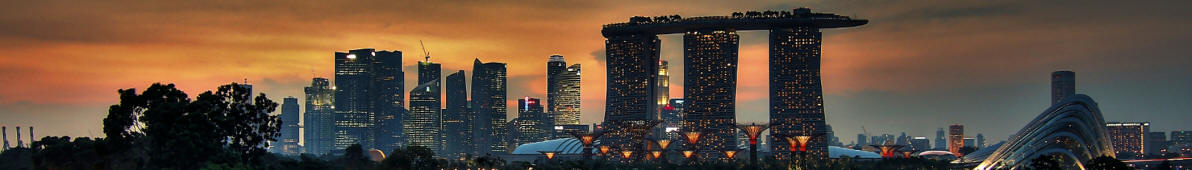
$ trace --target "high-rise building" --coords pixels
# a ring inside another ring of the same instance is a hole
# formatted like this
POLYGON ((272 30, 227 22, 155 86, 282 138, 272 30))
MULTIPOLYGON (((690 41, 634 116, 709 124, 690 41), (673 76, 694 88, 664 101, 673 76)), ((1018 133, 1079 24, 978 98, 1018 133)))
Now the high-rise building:
POLYGON ((278 141, 279 145, 273 146, 276 148, 275 152, 289 155, 295 155, 301 153, 298 143, 300 130, 299 120, 300 120, 298 99, 293 97, 285 97, 281 106, 281 112, 280 117, 282 124, 280 138, 278 141))
POLYGON ((1149 132, 1146 136, 1146 144, 1144 147, 1146 148, 1145 155, 1162 155, 1164 150, 1168 147, 1168 142, 1166 137, 1166 133, 1162 132, 1149 132))
POLYGON ((909 141, 909 145, 911 150, 916 151, 926 151, 931 150, 930 141, 927 137, 923 136, 918 136, 916 137, 912 137, 909 141))
POLYGON ((403 122, 408 113, 405 103, 404 73, 402 70, 402 51, 376 51, 373 64, 374 70, 374 83, 369 92, 373 102, 374 102, 373 109, 376 114, 374 129, 376 148, 385 151, 391 151, 404 145, 403 132, 403 122))
POLYGON ((1141 158, 1147 149, 1145 147, 1146 141, 1145 135, 1149 133, 1149 122, 1108 122, 1106 125, 1107 131, 1116 156, 1120 159, 1141 158))
POLYGON ((901 134, 897 137, 896 142, 893 142, 897 145, 908 145, 909 143, 909 139, 905 132, 901 132, 901 134))
POLYGON ((1075 73, 1071 71, 1057 71, 1052 73, 1051 77, 1052 79, 1052 104, 1058 103, 1065 97, 1070 96, 1075 94, 1075 73))
POLYGON ((984 137, 983 134, 979 133, 978 133, 975 139, 976 144, 975 147, 979 148, 983 148, 986 146, 985 143, 986 142, 984 137))
POLYGON ((473 114, 468 106, 466 77, 464 70, 462 70, 447 76, 445 80, 445 106, 443 114, 443 130, 441 138, 443 145, 445 155, 456 156, 461 153, 469 153, 473 150, 472 141, 472 124, 473 114))
POLYGON ((946 138, 945 137, 945 132, 942 127, 937 129, 937 130, 934 148, 933 149, 939 150, 943 150, 948 148, 948 143, 946 138))
POLYGON ((1173 131, 1170 133, 1169 140, 1173 145, 1187 145, 1192 144, 1192 131, 1185 131, 1179 130, 1181 131, 1173 131))
POLYGON ((427 61, 420 61, 418 64, 418 79, 419 85, 410 90, 410 102, 409 115, 403 124, 403 128, 407 144, 411 146, 424 146, 434 151, 441 153, 440 131, 442 126, 441 117, 441 70, 440 64, 427 61))
POLYGON ((869 137, 864 134, 857 134, 856 146, 857 145, 863 147, 868 145, 870 144, 868 140, 869 137))
POLYGON ((661 60, 659 61, 656 89, 656 97, 657 108, 664 109, 659 112, 665 112, 664 107, 670 102, 669 87, 670 82, 669 76, 668 61, 661 60))
MULTIPOLYGON (((657 111, 655 102, 656 88, 660 41, 657 35, 641 34, 630 34, 607 37, 606 42, 606 65, 607 81, 605 111, 603 128, 612 129, 626 129, 625 124, 640 124, 655 120, 657 111)), ((638 150, 645 147, 633 140, 635 134, 631 134, 624 131, 608 131, 601 138, 602 143, 607 142, 615 148, 638 150)))
MULTIPOLYGON (((735 149, 735 116, 736 78, 738 58, 739 37, 734 30, 728 29, 688 31, 684 35, 684 61, 686 65, 684 75, 684 100, 688 102, 685 109, 685 122, 684 127, 694 130, 703 131, 701 146, 705 151, 700 153, 700 158, 720 158, 723 154, 718 153, 718 150, 735 149)), ((776 128, 772 131, 782 129, 776 128)))
POLYGON ((482 63, 478 58, 474 62, 472 80, 471 102, 475 117, 473 139, 477 149, 478 155, 483 155, 487 153, 503 153, 512 151, 506 148, 506 128, 507 123, 506 110, 506 98, 507 83, 506 64, 493 62, 487 63, 482 63))
POLYGON ((401 133, 400 124, 403 112, 404 97, 402 93, 404 77, 400 70, 401 66, 401 51, 377 51, 373 49, 356 49, 345 52, 335 52, 335 88, 334 103, 335 117, 335 149, 342 149, 353 144, 360 144, 365 148, 390 149, 400 145, 401 133))
POLYGON ((561 125, 578 125, 580 116, 580 66, 578 63, 567 67, 563 55, 551 55, 547 64, 547 108, 546 113, 551 114, 555 122, 561 125))
POLYGON ((659 126, 662 127, 665 134, 665 139, 682 139, 679 132, 682 128, 683 120, 684 100, 680 98, 681 99, 669 99, 668 104, 663 106, 661 114, 661 122, 659 126))
MULTIPOLYGON (((716 150, 731 149, 734 141, 736 75, 739 44, 738 30, 770 30, 770 117, 772 149, 778 159, 790 159, 790 152, 777 152, 789 150, 785 138, 797 136, 811 136, 805 156, 826 159, 828 142, 822 102, 822 90, 819 76, 821 28, 837 28, 864 25, 868 21, 830 14, 812 12, 808 8, 800 8, 790 11, 767 11, 768 15, 761 15, 754 12, 729 16, 706 17, 696 20, 681 19, 677 17, 632 17, 628 22, 610 24, 603 26, 602 33, 606 40, 607 77, 606 122, 610 129, 624 129, 619 125, 630 125, 639 128, 656 122, 660 98, 657 93, 659 50, 658 34, 684 33, 684 99, 687 103, 684 113, 684 131, 699 131, 704 133, 701 137, 701 158, 720 158, 722 154, 716 154, 716 150)), ((646 148, 628 140, 636 135, 611 132, 601 141, 614 143, 615 147, 641 151, 646 148)))
MULTIPOLYGON (((826 133, 822 89, 822 84, 820 76, 822 35, 818 27, 808 26, 776 28, 770 30, 770 60, 769 65, 770 83, 770 118, 773 125, 772 133, 796 135, 809 135, 814 136, 810 142, 810 153, 822 158, 828 154, 827 147, 824 143, 828 140, 822 135, 826 133)), ((786 145, 776 145, 775 150, 784 149, 786 145)))
POLYGON ((978 147, 974 144, 976 144, 976 142, 975 138, 966 137, 964 138, 963 139, 964 143, 964 147, 971 147, 975 148, 978 147))
POLYGON ((549 140, 553 137, 554 127, 554 118, 548 114, 544 113, 544 109, 541 102, 538 98, 525 97, 518 100, 518 115, 514 122, 515 122, 517 131, 520 135, 516 140, 515 138, 512 146, 517 146, 522 144, 538 142, 549 140))
POLYGON ((958 151, 961 147, 965 146, 964 135, 964 129, 963 125, 959 124, 954 124, 949 127, 949 131, 948 135, 949 141, 948 146, 948 150, 954 154, 959 155, 963 155, 958 151))
POLYGON ((336 115, 333 106, 334 96, 336 92, 335 88, 330 85, 330 81, 325 78, 313 78, 311 86, 305 88, 305 112, 303 124, 304 130, 304 142, 305 152, 314 155, 322 155, 334 149, 336 137, 336 115))

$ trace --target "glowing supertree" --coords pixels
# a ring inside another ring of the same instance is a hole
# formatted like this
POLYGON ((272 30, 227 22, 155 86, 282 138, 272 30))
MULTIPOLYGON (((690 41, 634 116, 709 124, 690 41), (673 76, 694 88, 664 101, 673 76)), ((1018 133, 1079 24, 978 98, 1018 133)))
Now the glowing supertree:
POLYGON ((742 131, 746 133, 749 138, 750 156, 750 162, 753 166, 757 166, 757 162, 759 158, 757 156, 757 147, 758 143, 757 140, 762 132, 769 128, 769 126, 765 124, 760 125, 752 123, 748 125, 741 124, 743 125, 738 125, 738 128, 742 131))

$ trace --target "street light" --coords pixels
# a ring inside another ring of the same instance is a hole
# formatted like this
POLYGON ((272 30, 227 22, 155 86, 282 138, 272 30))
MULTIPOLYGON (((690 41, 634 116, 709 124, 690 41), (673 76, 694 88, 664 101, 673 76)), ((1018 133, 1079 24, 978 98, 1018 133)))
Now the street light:
POLYGON ((602 156, 607 156, 607 153, 611 150, 610 146, 604 145, 600 146, 599 145, 599 150, 602 156))

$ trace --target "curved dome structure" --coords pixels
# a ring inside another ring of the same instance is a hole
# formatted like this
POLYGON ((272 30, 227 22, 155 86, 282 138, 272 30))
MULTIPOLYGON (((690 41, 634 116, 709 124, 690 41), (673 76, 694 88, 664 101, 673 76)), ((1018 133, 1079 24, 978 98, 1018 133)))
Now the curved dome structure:
POLYGON ((1096 103, 1088 96, 1081 94, 1077 94, 1065 98, 1042 113, 1013 136, 980 164, 975 169, 1015 169, 1027 166, 1032 159, 1040 156, 1057 155, 1074 163, 1077 168, 1084 169, 1083 163, 1098 156, 1107 155, 1113 156, 1113 151, 1104 125, 1104 121, 1096 103))
POLYGON ((556 152, 559 154, 580 154, 582 151, 582 141, 572 138, 560 138, 562 139, 557 139, 525 144, 520 145, 515 148, 512 154, 542 154, 538 151, 556 152))
POLYGON ((869 151, 857 150, 845 148, 833 146, 829 146, 828 149, 830 158, 848 157, 871 158, 881 158, 881 155, 869 151))

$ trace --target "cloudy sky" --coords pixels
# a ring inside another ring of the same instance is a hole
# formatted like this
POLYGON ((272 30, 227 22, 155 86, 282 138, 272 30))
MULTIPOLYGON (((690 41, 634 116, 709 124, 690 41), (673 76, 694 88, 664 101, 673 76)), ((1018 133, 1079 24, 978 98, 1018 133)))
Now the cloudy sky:
MULTIPOLYGON (((117 102, 116 89, 143 88, 154 82, 174 83, 193 96, 226 83, 247 81, 276 100, 286 96, 299 96, 312 77, 332 77, 332 52, 361 48, 405 51, 407 80, 415 79, 414 62, 420 59, 419 39, 425 42, 435 61, 443 63, 444 73, 470 69, 472 59, 509 63, 509 97, 545 97, 545 63, 550 54, 563 54, 569 63, 583 64, 583 123, 602 121, 605 78, 601 25, 625 21, 632 16, 680 15, 685 16, 726 15, 737 10, 786 10, 799 7, 871 20, 862 27, 824 30, 823 75, 827 120, 846 144, 864 127, 870 134, 906 132, 910 135, 934 137, 934 130, 956 122, 967 126, 966 133, 983 133, 992 142, 1005 139, 1049 106, 1049 73, 1056 70, 1077 71, 1077 91, 1095 98, 1108 121, 1150 121, 1157 132, 1191 128, 1192 114, 1192 47, 1192 12, 1189 1, 974 1, 788 1, 760 2, 677 1, 671 2, 604 1, 447 2, 389 1, 318 2, 310 1, 78 1, 42 0, 38 1, 4 1, 0 7, 0 85, 0 124, 7 126, 36 126, 38 136, 102 136, 100 125, 108 106, 117 102)), ((759 122, 767 120, 766 31, 741 31, 737 122, 759 122)), ((672 95, 681 96, 681 35, 663 35, 663 55, 674 67, 672 95)))

